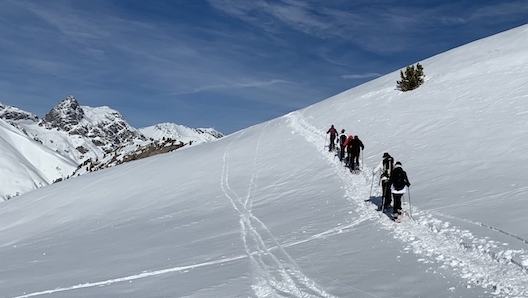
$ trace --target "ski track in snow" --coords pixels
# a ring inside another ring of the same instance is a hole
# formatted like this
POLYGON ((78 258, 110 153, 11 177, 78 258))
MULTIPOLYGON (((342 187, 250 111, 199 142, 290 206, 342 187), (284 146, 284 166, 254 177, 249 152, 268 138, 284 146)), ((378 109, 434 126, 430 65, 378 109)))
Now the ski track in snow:
MULTIPOLYGON (((371 203, 365 203, 365 199, 370 198, 370 192, 373 181, 372 168, 362 165, 363 169, 359 175, 352 174, 321 144, 326 144, 326 132, 309 124, 301 111, 296 111, 285 116, 294 133, 298 133, 327 157, 328 163, 336 168, 336 173, 343 182, 347 199, 355 204, 356 210, 361 217, 368 217, 393 234, 395 239, 402 241, 406 246, 405 250, 414 252, 419 257, 418 261, 425 263, 438 263, 442 269, 449 270, 454 274, 466 280, 468 287, 478 286, 489 290, 494 296, 507 298, 514 297, 528 297, 528 262, 527 249, 516 250, 506 249, 507 244, 489 239, 475 237, 470 231, 460 229, 448 222, 440 220, 436 216, 467 222, 508 236, 527 245, 527 240, 497 228, 487 225, 434 212, 433 210, 426 211, 420 210, 413 206, 412 211, 413 219, 409 219, 397 225, 385 216, 381 216, 371 203)), ((377 186, 375 195, 380 196, 380 190, 377 186)))
POLYGON ((25 298, 64 292, 88 288, 106 286, 117 283, 128 282, 144 278, 153 277, 166 274, 178 272, 185 272, 192 269, 231 262, 246 258, 246 256, 242 255, 230 258, 224 258, 219 260, 190 265, 176 267, 154 271, 145 271, 139 274, 96 282, 88 282, 68 287, 55 288, 53 289, 30 293, 26 293, 22 295, 13 297, 11 298, 25 298))
MULTIPOLYGON (((263 222, 252 213, 253 193, 257 187, 258 174, 257 159, 262 135, 270 123, 263 128, 255 149, 252 173, 249 183, 246 196, 240 195, 229 186, 229 154, 231 143, 227 147, 223 159, 223 168, 221 182, 221 187, 225 195, 229 200, 240 217, 239 221, 241 230, 241 235, 246 253, 250 261, 253 281, 252 287, 254 294, 258 297, 334 297, 326 292, 308 277, 304 275, 293 259, 276 239, 263 222)), ((237 141, 244 133, 243 131, 233 142, 237 141)))

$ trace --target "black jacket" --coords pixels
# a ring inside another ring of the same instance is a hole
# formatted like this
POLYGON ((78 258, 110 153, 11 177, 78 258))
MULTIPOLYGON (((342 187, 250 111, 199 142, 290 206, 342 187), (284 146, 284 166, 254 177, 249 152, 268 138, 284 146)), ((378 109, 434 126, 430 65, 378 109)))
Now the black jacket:
POLYGON ((364 146, 362 142, 359 138, 355 137, 352 141, 352 150, 357 153, 361 152, 359 151, 361 150, 359 149, 364 150, 364 146))

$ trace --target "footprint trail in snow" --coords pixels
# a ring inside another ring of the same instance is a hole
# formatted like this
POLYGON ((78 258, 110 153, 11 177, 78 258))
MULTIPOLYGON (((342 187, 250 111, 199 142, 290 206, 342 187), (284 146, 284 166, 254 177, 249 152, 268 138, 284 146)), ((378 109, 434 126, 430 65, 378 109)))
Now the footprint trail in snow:
MULTIPOLYGON (((329 155, 326 149, 319 146, 325 142, 326 136, 325 132, 309 124, 301 111, 296 111, 285 116, 294 132, 301 135, 327 158, 329 164, 335 166, 346 191, 346 196, 349 201, 353 202, 358 213, 362 216, 367 216, 385 229, 390 230, 394 237, 406 244, 408 250, 416 254, 421 262, 435 263, 439 264, 441 268, 450 269, 452 273, 466 280, 469 286, 479 286, 490 290, 498 297, 528 297, 528 265, 526 261, 520 261, 519 258, 526 258, 527 251, 504 249, 500 242, 485 238, 478 238, 469 231, 460 229, 436 217, 450 218, 448 216, 427 211, 419 210, 413 206, 413 217, 415 221, 409 220, 401 224, 396 225, 385 218, 378 216, 378 212, 364 202, 364 198, 369 198, 372 179, 372 169, 365 167, 360 175, 351 175, 347 171, 343 171, 340 161, 329 155)), ((526 244, 527 240, 490 226, 474 223, 480 227, 490 229, 526 244)))

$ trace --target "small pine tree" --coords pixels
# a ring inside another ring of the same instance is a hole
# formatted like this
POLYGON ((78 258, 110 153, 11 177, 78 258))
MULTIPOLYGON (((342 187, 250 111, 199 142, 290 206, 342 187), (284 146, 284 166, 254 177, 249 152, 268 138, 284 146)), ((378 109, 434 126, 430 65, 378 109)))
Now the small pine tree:
POLYGON ((407 67, 405 73, 402 71, 400 71, 401 81, 397 81, 398 89, 402 91, 408 91, 413 90, 419 87, 424 82, 424 78, 423 67, 420 63, 417 63, 416 67, 413 65, 407 67))

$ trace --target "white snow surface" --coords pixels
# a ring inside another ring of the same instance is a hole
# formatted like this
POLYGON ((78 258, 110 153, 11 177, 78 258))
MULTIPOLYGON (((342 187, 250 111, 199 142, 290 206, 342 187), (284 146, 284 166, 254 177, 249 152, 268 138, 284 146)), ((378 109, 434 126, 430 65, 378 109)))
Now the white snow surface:
POLYGON ((52 150, 29 138, 18 130, 0 118, 0 152, 0 163, 3 167, 0 173, 0 198, 14 196, 52 183, 55 179, 69 175, 76 169, 77 165, 72 161, 57 154, 52 150))
POLYGON ((525 224, 528 212, 528 181, 525 175, 528 145, 528 26, 523 26, 421 61, 427 82, 416 90, 404 93, 396 90, 397 71, 306 108, 203 145, 121 165, 35 190, 0 205, 0 297, 425 297, 528 297, 528 231, 525 224), (380 200, 380 188, 371 170, 381 159, 384 151, 402 162, 412 184, 403 207, 409 213, 400 225, 375 210, 380 200), (327 148, 327 131, 331 124, 361 138, 365 145, 360 174, 351 174, 327 148))

